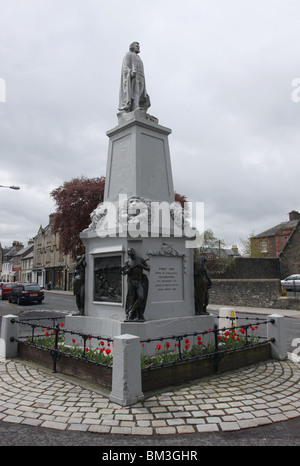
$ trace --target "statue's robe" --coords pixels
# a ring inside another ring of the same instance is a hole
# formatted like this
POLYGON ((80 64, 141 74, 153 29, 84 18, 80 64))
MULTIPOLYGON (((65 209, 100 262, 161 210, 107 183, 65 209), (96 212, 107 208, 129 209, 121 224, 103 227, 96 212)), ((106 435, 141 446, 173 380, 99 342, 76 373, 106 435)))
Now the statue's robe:
POLYGON ((146 112, 150 105, 150 100, 146 90, 144 70, 143 63, 140 57, 135 52, 127 52, 123 60, 121 75, 121 81, 119 97, 119 110, 127 112, 133 111, 137 108, 143 108, 146 112), (136 77, 132 79, 131 74, 132 70, 136 72, 136 77))

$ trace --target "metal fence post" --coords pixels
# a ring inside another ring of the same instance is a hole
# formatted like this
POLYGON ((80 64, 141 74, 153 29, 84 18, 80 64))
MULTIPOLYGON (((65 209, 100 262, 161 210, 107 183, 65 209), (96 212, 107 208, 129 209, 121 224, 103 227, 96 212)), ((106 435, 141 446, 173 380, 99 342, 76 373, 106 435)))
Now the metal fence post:
POLYGON ((53 361, 53 368, 52 372, 54 373, 58 372, 56 370, 57 361, 60 359, 60 355, 58 351, 58 347, 59 329, 59 325, 57 324, 55 328, 55 336, 54 349, 50 351, 53 361))
POLYGON ((218 343, 218 339, 219 329, 217 324, 214 324, 213 330, 214 336, 214 359, 213 357, 214 365, 214 372, 217 373, 219 369, 219 356, 220 358, 218 343))

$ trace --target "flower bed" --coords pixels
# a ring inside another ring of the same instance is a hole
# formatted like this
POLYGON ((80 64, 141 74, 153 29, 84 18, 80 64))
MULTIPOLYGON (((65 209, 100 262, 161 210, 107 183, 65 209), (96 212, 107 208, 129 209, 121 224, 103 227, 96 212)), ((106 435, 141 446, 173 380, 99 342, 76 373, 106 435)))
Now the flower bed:
POLYGON ((150 367, 142 371, 142 387, 144 392, 160 389, 164 387, 172 386, 190 382, 190 381, 215 374, 233 370, 253 364, 271 359, 271 350, 270 343, 266 342, 253 346, 246 347, 224 352, 219 352, 216 357, 212 354, 205 355, 196 358, 162 366, 150 367))
MULTIPOLYGON (((219 372, 229 371, 271 358, 270 342, 259 343, 259 339, 256 335, 257 326, 246 326, 252 330, 249 336, 245 331, 245 327, 241 326, 240 328, 222 329, 215 334, 216 341, 208 340, 203 344, 202 334, 193 340, 193 345, 187 337, 175 337, 175 343, 166 340, 156 345, 156 354, 152 356, 143 355, 144 342, 141 343, 142 349, 141 354, 142 386, 144 392, 184 383, 219 372)), ((33 338, 28 337, 27 341, 19 342, 19 353, 20 357, 39 363, 47 367, 53 367, 55 359, 55 369, 60 372, 94 382, 106 388, 111 388, 112 384, 113 342, 109 340, 100 340, 97 347, 91 344, 92 337, 79 335, 72 339, 73 346, 65 345, 64 332, 60 331, 56 329, 42 329, 42 334, 33 338)), ((211 329, 203 334, 213 331, 211 329)))
MULTIPOLYGON (((74 376, 84 380, 96 383, 110 390, 112 386, 112 366, 108 367, 100 366, 82 358, 78 359, 75 356, 73 357, 62 355, 57 362, 57 371, 64 374, 74 376)), ((26 360, 32 361, 48 368, 53 368, 53 363, 50 353, 50 348, 48 349, 33 346, 25 342, 19 342, 19 356, 26 360)))

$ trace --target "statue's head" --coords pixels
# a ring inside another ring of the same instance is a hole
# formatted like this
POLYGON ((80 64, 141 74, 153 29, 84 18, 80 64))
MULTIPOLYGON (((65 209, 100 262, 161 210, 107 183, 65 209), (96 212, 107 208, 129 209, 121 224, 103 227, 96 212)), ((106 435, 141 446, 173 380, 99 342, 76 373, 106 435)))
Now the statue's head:
POLYGON ((133 248, 129 248, 127 252, 129 257, 131 257, 135 256, 135 250, 133 248))
POLYGON ((140 47, 139 42, 134 42, 130 44, 129 49, 132 52, 139 53, 140 51, 140 47))

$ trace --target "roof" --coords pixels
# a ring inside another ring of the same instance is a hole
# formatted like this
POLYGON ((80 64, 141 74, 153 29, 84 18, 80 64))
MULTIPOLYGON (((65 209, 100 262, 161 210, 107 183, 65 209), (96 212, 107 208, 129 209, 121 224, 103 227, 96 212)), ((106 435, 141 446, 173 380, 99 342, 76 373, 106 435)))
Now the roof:
POLYGON ((263 232, 253 236, 253 238, 259 238, 266 237, 275 236, 279 231, 287 229, 288 230, 293 230, 299 221, 300 220, 293 220, 291 221, 283 222, 263 232))
POLYGON ((23 256, 27 254, 31 251, 32 251, 34 246, 33 244, 30 244, 20 250, 14 255, 17 256, 23 256))
POLYGON ((34 252, 32 251, 34 250, 30 251, 27 253, 25 253, 22 257, 22 259, 26 259, 33 258, 34 256, 34 252))

